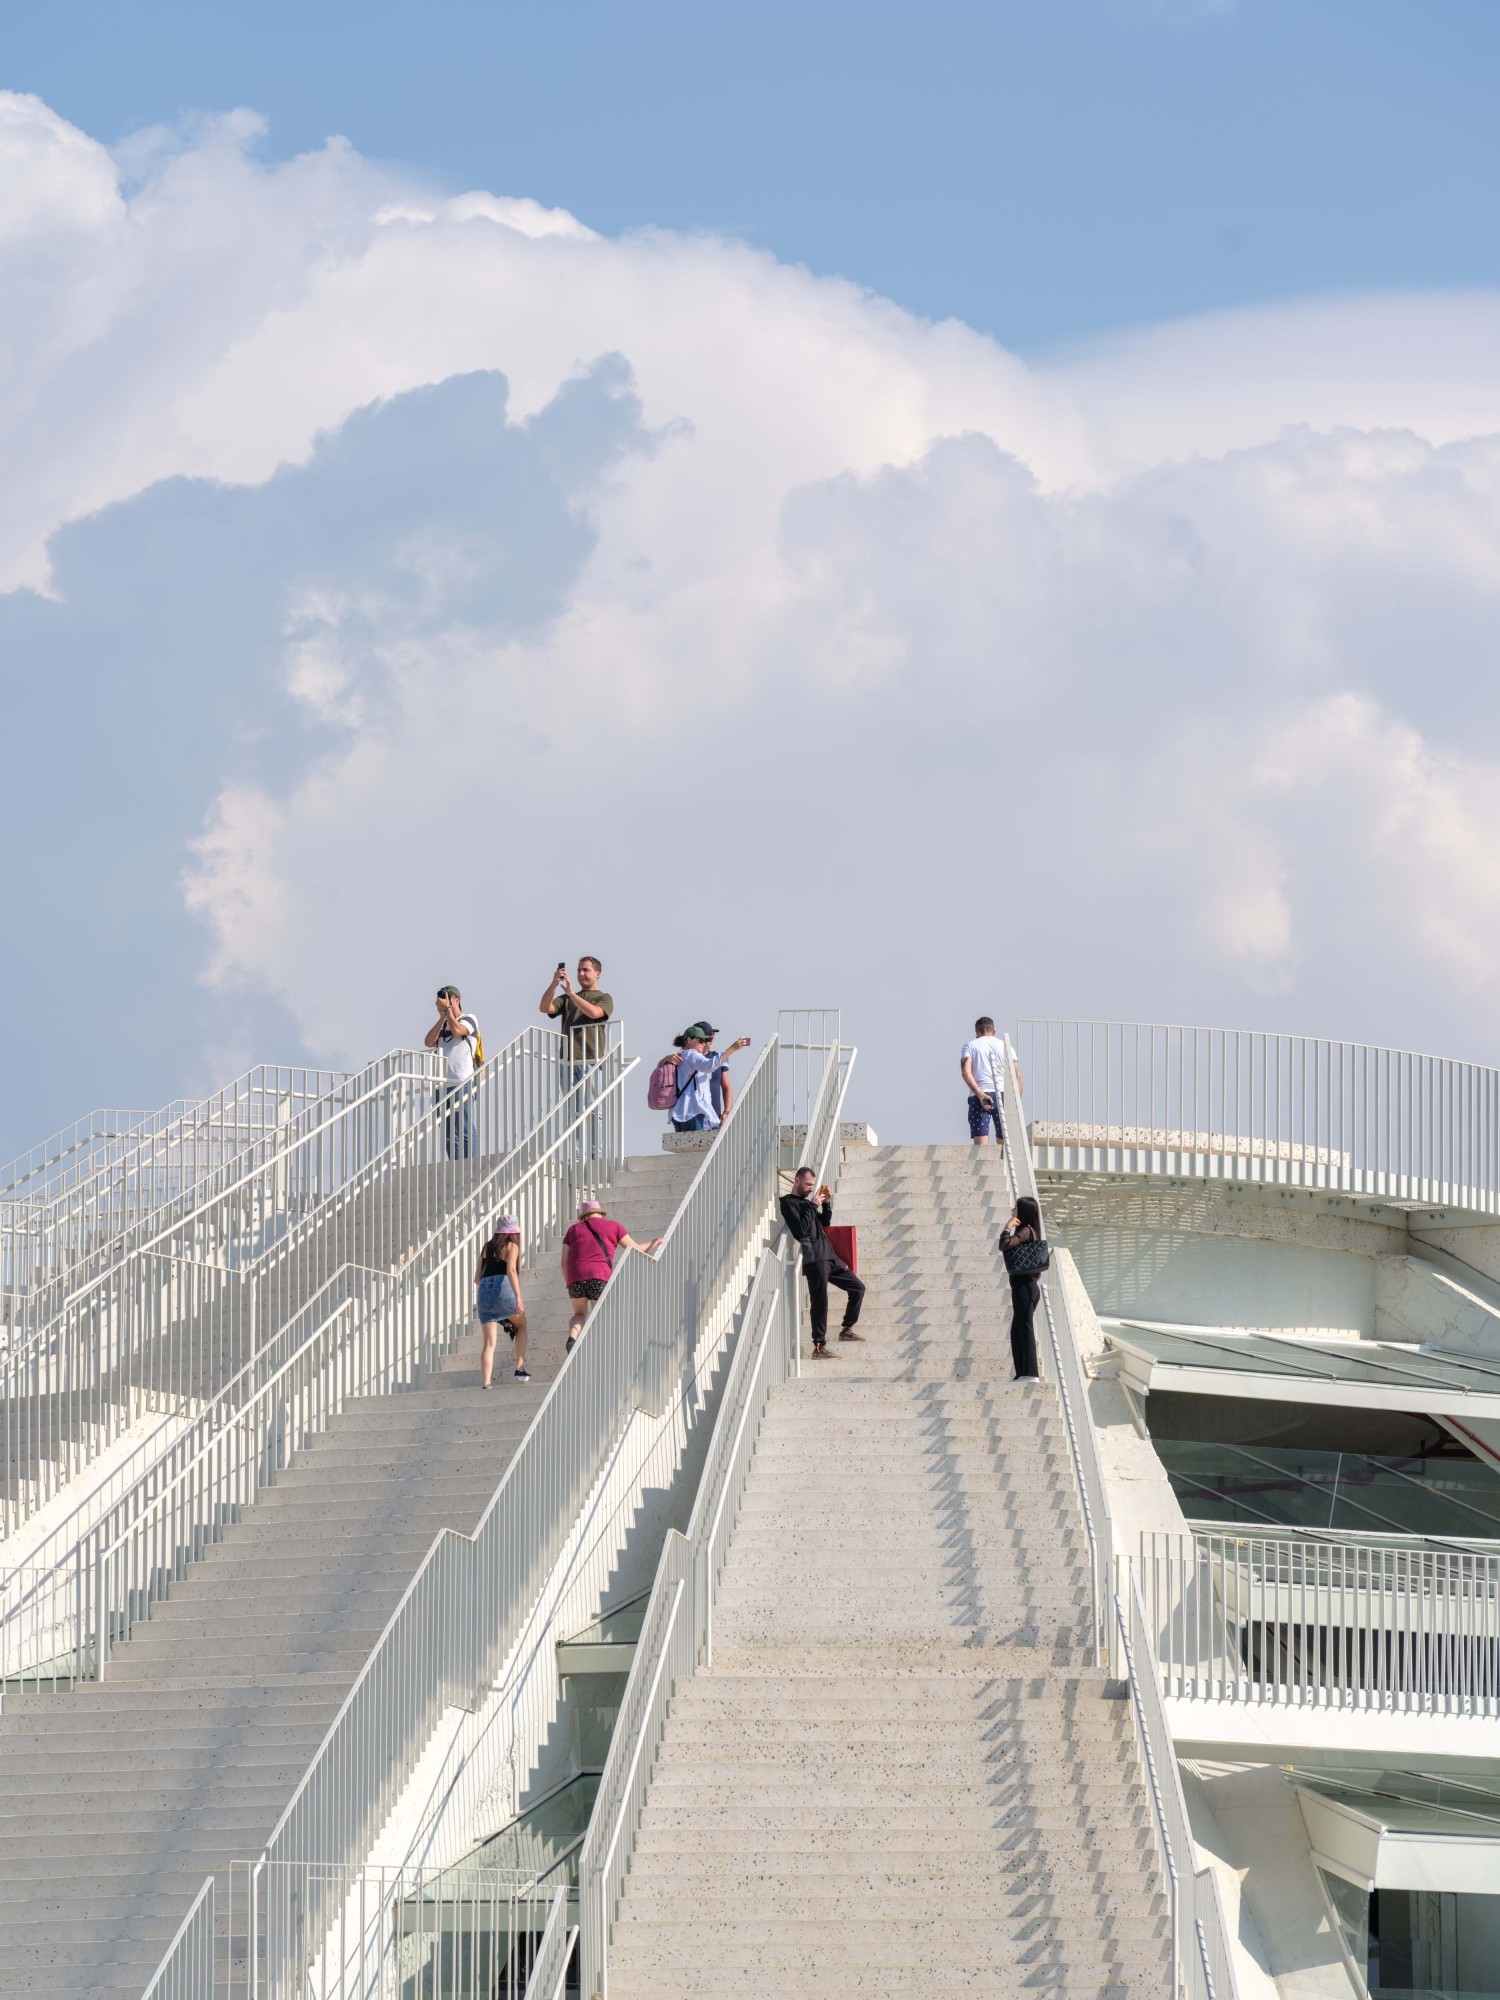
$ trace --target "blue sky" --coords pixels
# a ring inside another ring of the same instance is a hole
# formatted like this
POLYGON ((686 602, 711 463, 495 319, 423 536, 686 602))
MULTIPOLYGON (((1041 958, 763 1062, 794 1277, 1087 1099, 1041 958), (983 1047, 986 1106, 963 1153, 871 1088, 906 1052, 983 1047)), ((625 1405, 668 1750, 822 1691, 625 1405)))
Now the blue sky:
POLYGON ((34 1038, 39 982, 68 994, 67 1058, 12 1066, 0 1097, 0 1159, 99 1103, 150 1104, 207 1090, 260 1059, 352 1064, 423 1033, 435 984, 459 982, 495 1046, 527 1022, 557 956, 597 951, 643 1056, 700 1015, 760 1038, 782 1005, 840 1000, 862 1055, 860 1106, 887 1138, 963 1137, 956 1051, 976 1012, 1184 1019, 1344 1036, 1500 1061, 1500 306, 1493 213, 1500 11, 1456 6, 1191 5, 1188 0, 971 6, 241 8, 22 1, 0 19, 0 729, 9 764, 0 842, 0 1032, 14 1048, 34 1038))
POLYGON ((759 0, 753 7, 598 0, 426 0, 422 6, 260 0, 253 8, 206 0, 12 0, 0 14, 0 73, 107 142, 154 123, 246 104, 269 117, 265 154, 283 158, 342 133, 364 156, 408 163, 452 190, 486 187, 567 208, 605 233, 646 225, 735 231, 818 272, 841 272, 925 316, 956 315, 1022 351, 1135 322, 1329 289, 1488 284, 1496 274, 1495 184, 1500 155, 1500 10, 1485 0, 996 0, 759 0))

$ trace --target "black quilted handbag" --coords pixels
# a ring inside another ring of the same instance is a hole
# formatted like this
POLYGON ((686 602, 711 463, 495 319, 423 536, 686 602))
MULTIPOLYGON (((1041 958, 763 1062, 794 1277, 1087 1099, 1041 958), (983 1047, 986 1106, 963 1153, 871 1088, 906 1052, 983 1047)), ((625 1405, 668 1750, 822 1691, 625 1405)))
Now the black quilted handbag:
POLYGON ((1044 1238, 1033 1238, 1007 1246, 1002 1242, 1001 1247, 1007 1272, 1012 1276, 1036 1277, 1050 1267, 1050 1250, 1044 1238))

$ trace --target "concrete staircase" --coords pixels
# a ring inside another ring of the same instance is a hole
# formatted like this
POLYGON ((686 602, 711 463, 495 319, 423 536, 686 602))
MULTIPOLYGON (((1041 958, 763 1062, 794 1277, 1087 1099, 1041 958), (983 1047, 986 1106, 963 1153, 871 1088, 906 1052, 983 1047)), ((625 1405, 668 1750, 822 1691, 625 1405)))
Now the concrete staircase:
MULTIPOLYGON (((522 1276, 531 1327, 531 1384, 514 1383, 503 1333, 492 1392, 479 1393, 477 1328, 426 1389, 364 1400, 347 1410, 206 1556, 113 1660, 103 1683, 86 1683, 67 1694, 7 1694, 0 1716, 0 1996, 55 2000, 86 1993, 138 1997, 207 1873, 215 1872, 221 1931, 228 1917, 230 1861, 258 1855, 433 1538, 443 1527, 472 1530, 560 1364, 569 1311, 553 1251, 522 1276)), ((605 1198, 610 1209, 642 1241, 666 1228, 699 1162, 662 1157, 632 1160, 605 1198)))
MULTIPOLYGON (((37 1393, 0 1400, 0 1499, 19 1507, 67 1484, 73 1466, 86 1467, 94 1455, 89 1440, 119 1435, 146 1409, 195 1412, 219 1393, 251 1357, 252 1343, 290 1320, 344 1264, 393 1271, 494 1169, 493 1157, 396 1165, 353 1191, 341 1189, 294 1220, 281 1210, 269 1218, 270 1240, 262 1241, 255 1200, 247 1200, 245 1211, 213 1233, 184 1224, 176 1246, 204 1262, 256 1275, 253 1315, 249 1295, 230 1286, 201 1298, 187 1291, 172 1305, 173 1289, 167 1275, 161 1279, 161 1332, 118 1362, 109 1361, 109 1313, 101 1309, 93 1345, 84 1344, 90 1384, 84 1396, 37 1393)), ((60 1356, 72 1356, 81 1336, 78 1325, 66 1318, 56 1339, 60 1356)), ((51 1373, 77 1374, 78 1361, 58 1358, 51 1373)), ((45 1336, 37 1351, 50 1351, 45 1336)))
POLYGON ((1087 1572, 1073 1478, 1052 1388, 1010 1382, 1008 1300, 994 1242, 1011 1204, 1002 1161, 989 1148, 880 1148, 846 1167, 837 1218, 859 1225, 867 1343, 845 1345, 772 1394, 715 1610, 715 1665, 675 1692, 609 1954, 611 2000, 709 2000, 709 1996, 935 1994, 1165 1996, 1170 1974, 1168 1918, 1126 1701, 1087 1658, 1087 1572))

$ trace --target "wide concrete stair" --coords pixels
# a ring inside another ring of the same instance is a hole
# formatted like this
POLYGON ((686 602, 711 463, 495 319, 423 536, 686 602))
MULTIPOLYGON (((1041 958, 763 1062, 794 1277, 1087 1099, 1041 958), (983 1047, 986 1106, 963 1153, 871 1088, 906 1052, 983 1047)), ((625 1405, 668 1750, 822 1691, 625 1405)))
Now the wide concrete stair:
POLYGON ((186 1221, 174 1238, 178 1250, 199 1262, 255 1276, 254 1311, 248 1288, 231 1286, 203 1293, 174 1286, 171 1262, 162 1259, 157 1297, 136 1296, 147 1310, 156 1310, 159 1333, 115 1359, 113 1312, 107 1302, 87 1321, 65 1315, 57 1332, 30 1340, 41 1359, 33 1381, 43 1385, 79 1374, 75 1351, 82 1340, 90 1373, 86 1394, 34 1394, 0 1401, 0 1499, 23 1511, 88 1467, 99 1441, 122 1433, 143 1411, 179 1408, 189 1416, 214 1398, 251 1358, 252 1344, 292 1319, 344 1265, 379 1271, 395 1271, 495 1169, 495 1157, 397 1164, 312 1202, 299 1214, 296 1203, 262 1216, 259 1194, 247 1195, 241 1210, 215 1211, 217 1227, 186 1221))
MULTIPOLYGON (((104 1681, 59 1694, 7 1693, 0 1716, 0 1996, 57 2000, 86 1993, 139 1996, 205 1876, 214 1872, 221 1932, 228 1927, 231 1861, 258 1855, 437 1532, 474 1529, 562 1360, 569 1313, 553 1251, 521 1276, 530 1322, 532 1383, 516 1384, 503 1332, 492 1391, 479 1392, 477 1328, 424 1389, 359 1400, 298 1458, 114 1655, 104 1681)), ((665 1230, 699 1162, 660 1157, 630 1161, 606 1195, 607 1207, 642 1241, 665 1230)))
POLYGON ((1170 1978, 1169 1922, 1127 1702, 1090 1660, 1087 1549, 1053 1389, 1010 1381, 1008 1296, 994 1242, 1011 1204, 1002 1160, 989 1149, 886 1149, 859 1154, 846 1166, 836 1218, 856 1223, 868 1296, 860 1343, 832 1343, 838 1359, 812 1362, 770 1398, 715 1608, 715 1664, 675 1691, 608 1955, 614 2000, 686 2000, 755 1995, 1055 1994, 1105 2000, 1164 1995, 1170 1978))

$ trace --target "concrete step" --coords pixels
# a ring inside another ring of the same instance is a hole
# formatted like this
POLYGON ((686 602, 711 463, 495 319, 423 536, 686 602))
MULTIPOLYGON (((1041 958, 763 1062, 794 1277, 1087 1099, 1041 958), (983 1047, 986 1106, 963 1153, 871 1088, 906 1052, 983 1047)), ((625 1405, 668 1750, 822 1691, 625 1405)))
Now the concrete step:
MULTIPOLYGON (((1094 1759, 1106 1757, 1111 1745, 1119 1746, 1122 1757, 1134 1740, 1127 1719, 1062 1712, 982 1714, 978 1709, 945 1713, 915 1705, 902 1712, 842 1712, 835 1706, 781 1712, 674 1708, 661 1756, 684 1745, 735 1757, 767 1746, 793 1758, 819 1745, 866 1758, 912 1754, 944 1757, 959 1751, 992 1765, 997 1758, 1029 1758, 1050 1768, 1059 1758, 1085 1754, 1094 1759)), ((1111 1767, 1098 1765, 1101 1782, 1112 1781, 1111 1767)))
POLYGON ((800 1725, 853 1727, 890 1718, 976 1727, 998 1720, 1033 1730, 1052 1730, 1071 1723, 1120 1730, 1130 1725, 1129 1704, 1084 1686, 1075 1693, 1037 1692, 1035 1680, 1009 1682, 991 1677, 935 1674, 894 1676, 789 1676, 781 1688, 767 1686, 758 1676, 733 1677, 716 1673, 696 1677, 672 1697, 668 1717, 683 1721, 775 1722, 782 1718, 800 1725))
MULTIPOLYGON (((914 1923, 946 1916, 960 1899, 966 1908, 975 1908, 969 1893, 958 1899, 937 1862, 924 1880, 901 1885, 878 1873, 843 1884, 820 1869, 784 1887, 759 1878, 745 1883, 737 1877, 716 1887, 707 1882, 627 1884, 619 1923, 717 1921, 731 1930, 748 1920, 837 1923, 914 1923)), ((1153 1944, 1167 1935, 1168 1916, 1147 1911, 1091 1912, 1093 1930, 1099 1942, 1153 1944)), ((1017 1946, 1059 1942, 1072 1936, 1078 1913, 1038 1910, 1028 1918, 1013 1920, 1012 1937, 1017 1946)), ((999 1886, 985 1881, 965 1884, 966 1891, 984 1893, 999 1886)))
MULTIPOLYGON (((934 1848, 929 1829, 907 1811, 905 1824, 874 1823, 863 1831, 851 1818, 844 1826, 819 1829, 765 1826, 750 1833, 722 1823, 663 1827, 652 1821, 641 1826, 632 1861, 631 1880, 669 1879, 752 1880, 762 1875, 794 1885, 807 1880, 815 1865, 818 1878, 932 1879, 935 1853, 945 1880, 961 1888, 970 1878, 988 1883, 995 1907, 1057 1902, 1060 1907, 1086 1907, 1109 1901, 1111 1891, 1096 1869, 1099 1860, 1112 1867, 1112 1849, 1106 1848, 1085 1867, 1076 1848, 1064 1855, 1038 1857, 1037 1842, 965 1843, 962 1850, 934 1848)), ((1164 1885, 1154 1876, 1139 1885, 1143 1907, 1164 1902, 1164 1885)), ((1119 1851, 1135 1870, 1138 1844, 1132 1835, 1119 1851)))
MULTIPOLYGON (((1115 1966, 1105 1974, 1044 1965, 1030 1968, 1019 1978, 1015 1968, 925 1967, 918 1985, 907 1967, 862 1967, 844 1980, 820 1967, 810 1968, 804 1977, 786 1968, 779 1970, 774 1993, 826 2000, 852 1995, 870 1996, 872 2000, 911 2000, 914 1993, 974 1995, 981 2000, 1017 2000, 1018 1995, 1041 1994, 1048 2000, 1152 2000, 1162 2000, 1162 1968, 1148 1966, 1128 1977, 1115 1966)), ((611 1951, 608 1986, 613 2000, 684 2000, 687 1992, 677 1969, 644 1967, 611 1951)), ((766 2000, 769 1990, 764 1975, 754 1967, 737 1966, 705 1968, 695 1978, 689 1992, 706 2000, 766 2000)))
MULTIPOLYGON (((690 1812, 715 1817, 725 1813, 746 1814, 745 1825, 760 1827, 759 1814, 782 1815, 782 1823, 808 1830, 857 1826, 859 1814, 883 1816, 887 1809, 927 1815, 920 1823, 939 1825, 955 1814, 963 1816, 955 1824, 994 1828, 1000 1810, 981 1774, 949 1775, 893 1766, 889 1775, 841 1775, 835 1804, 824 1790, 800 1792, 788 1768, 739 1767, 726 1758, 717 1766, 662 1764, 654 1771, 643 1822, 658 1828, 670 1823, 666 1816, 690 1812)), ((1120 1795, 1110 1799, 1101 1794, 1081 1805, 1060 1797, 1055 1802, 1017 1805, 1007 1825, 1022 1829, 1150 1829, 1148 1801, 1120 1795)), ((815 1776, 824 1768, 809 1759, 808 1770, 815 1776)))
POLYGON ((194 1770, 201 1781, 204 1754, 211 1751, 215 1769, 240 1768, 258 1764, 293 1765, 301 1776, 327 1730, 320 1717, 317 1725, 296 1731, 268 1731, 241 1740, 194 1736, 178 1731, 152 1732, 140 1747, 60 1746, 23 1750, 8 1746, 0 1762, 0 1783, 13 1798, 34 1781, 54 1788, 104 1786, 116 1779, 150 1782, 150 1773, 194 1770))
POLYGON ((1148 1806, 1132 1773, 1100 1769, 1084 1756, 1029 1761, 1022 1765, 1004 1751, 988 1759, 964 1746, 946 1750, 931 1743, 834 1745, 804 1742, 791 1745, 738 1742, 707 1752, 699 1742, 680 1746, 668 1741, 660 1748, 653 1772, 676 1798, 680 1790, 701 1784, 749 1789, 782 1781, 790 1791, 807 1781, 853 1785, 868 1783, 872 1772, 915 1797, 924 1790, 962 1793, 980 1789, 1008 1824, 1029 1814, 1065 1810, 1070 1816, 1120 1815, 1133 1819, 1148 1806))
MULTIPOLYGON (((623 1908, 611 1953, 624 1967, 679 1966, 696 1976, 697 1970, 742 1964, 780 1976, 820 1968, 826 1973, 870 1966, 883 1969, 905 1966, 920 1975, 929 1964, 958 1961, 971 1967, 1014 1966, 1022 1954, 1011 1940, 999 1934, 992 1918, 943 1912, 904 1921, 871 1917, 831 1935, 818 1918, 760 1921, 744 1918, 730 1925, 713 1919, 659 1919, 650 1923, 649 1938, 642 1936, 623 1908)), ((1112 1961, 1096 1949, 1085 1962, 1101 1971, 1112 1961)), ((1160 1961, 1155 1945, 1140 1951, 1137 1962, 1160 1961)), ((1034 1949, 1035 1958, 1058 1956, 1054 1949, 1034 1949)))

